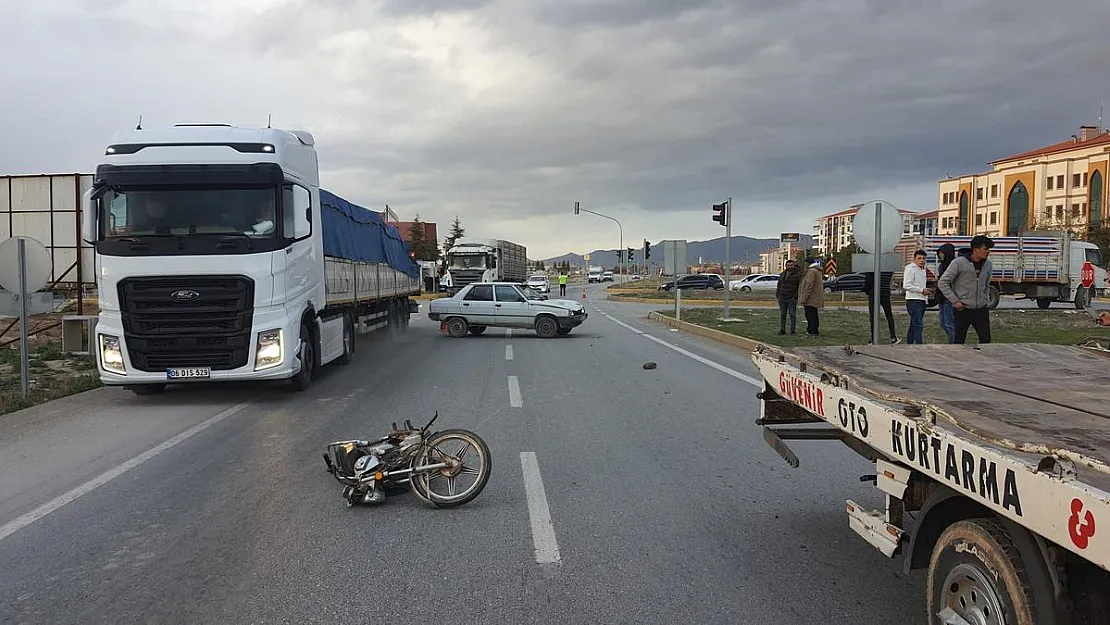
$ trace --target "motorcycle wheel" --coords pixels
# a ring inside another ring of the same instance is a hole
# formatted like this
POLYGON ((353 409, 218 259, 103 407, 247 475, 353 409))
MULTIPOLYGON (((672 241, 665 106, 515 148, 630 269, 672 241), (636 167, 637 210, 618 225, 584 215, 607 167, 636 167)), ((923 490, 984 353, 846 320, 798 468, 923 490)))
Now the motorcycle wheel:
POLYGON ((428 438, 423 449, 415 455, 410 466, 414 470, 410 482, 412 489, 418 498, 424 502, 439 508, 450 508, 464 505, 478 496, 487 484, 491 471, 491 454, 484 440, 475 433, 461 429, 450 429, 435 433, 428 438), (416 471, 417 467, 444 462, 444 454, 462 462, 457 467, 421 472, 416 471), (456 491, 456 479, 461 476, 474 476, 474 481, 460 492, 456 491), (447 493, 442 495, 440 489, 446 487, 447 493), (475 460, 467 460, 472 453, 475 460))

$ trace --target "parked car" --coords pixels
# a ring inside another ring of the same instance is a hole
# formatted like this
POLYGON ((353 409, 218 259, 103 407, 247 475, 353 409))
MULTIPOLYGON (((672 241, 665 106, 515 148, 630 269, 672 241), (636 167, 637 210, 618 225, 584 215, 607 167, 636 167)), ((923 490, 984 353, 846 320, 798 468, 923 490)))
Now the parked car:
POLYGON ((440 322, 440 327, 453 337, 464 337, 468 333, 475 335, 482 334, 489 326, 533 329, 539 337, 548 338, 567 334, 586 320, 588 316, 580 302, 564 299, 549 299, 526 286, 504 282, 484 282, 467 285, 452 297, 433 300, 428 305, 428 319, 440 322))
POLYGON ((773 274, 762 274, 747 282, 740 285, 738 290, 742 292, 765 291, 775 291, 778 285, 779 275, 773 274))
POLYGON ((544 274, 536 274, 530 277, 529 277, 526 283, 527 286, 534 289, 540 293, 546 293, 550 292, 550 284, 546 275, 544 274))
MULTIPOLYGON (((709 289, 722 290, 725 288, 724 281, 722 277, 716 274, 694 274, 680 277, 677 282, 680 290, 705 290, 709 289)), ((675 289, 675 281, 669 281, 661 284, 658 289, 668 291, 675 289)))

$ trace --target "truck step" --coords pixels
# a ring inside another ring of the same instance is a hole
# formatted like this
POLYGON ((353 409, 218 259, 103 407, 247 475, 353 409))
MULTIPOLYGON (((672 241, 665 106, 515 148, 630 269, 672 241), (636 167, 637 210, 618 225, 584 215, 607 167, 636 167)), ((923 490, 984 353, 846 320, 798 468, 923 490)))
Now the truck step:
POLYGON ((892 557, 897 553, 902 542, 903 530, 887 522, 884 512, 864 509, 852 500, 846 500, 846 507, 849 517, 849 525, 851 529, 887 556, 892 557))

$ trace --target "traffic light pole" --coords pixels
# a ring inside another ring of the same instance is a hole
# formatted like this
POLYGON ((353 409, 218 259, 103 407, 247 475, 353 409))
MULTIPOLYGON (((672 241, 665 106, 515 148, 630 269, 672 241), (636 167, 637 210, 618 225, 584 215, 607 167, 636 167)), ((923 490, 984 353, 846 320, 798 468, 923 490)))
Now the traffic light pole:
MULTIPOLYGON (((620 242, 619 244, 617 256, 619 261, 624 251, 623 240, 623 228, 618 219, 587 209, 580 207, 580 202, 575 202, 575 214, 579 214, 579 211, 585 212, 614 221, 618 225, 620 242)), ((624 281, 624 267, 623 263, 619 263, 618 269, 622 284, 624 281)))
POLYGON ((730 294, 731 290, 730 283, 730 270, 731 266, 730 251, 731 230, 732 220, 731 216, 732 202, 731 196, 726 201, 725 215, 726 227, 725 250, 724 287, 725 287, 724 298, 724 320, 730 319, 730 294))

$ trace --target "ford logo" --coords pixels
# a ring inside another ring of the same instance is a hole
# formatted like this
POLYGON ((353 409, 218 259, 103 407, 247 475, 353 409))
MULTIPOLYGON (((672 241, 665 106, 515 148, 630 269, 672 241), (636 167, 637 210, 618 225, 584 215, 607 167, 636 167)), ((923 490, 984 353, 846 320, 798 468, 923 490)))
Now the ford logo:
POLYGON ((194 290, 182 289, 174 292, 169 296, 175 301, 182 302, 186 302, 194 300, 198 298, 200 294, 194 290))

